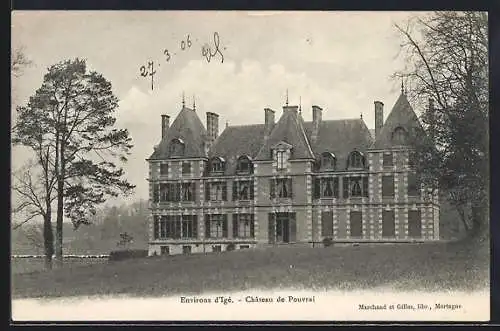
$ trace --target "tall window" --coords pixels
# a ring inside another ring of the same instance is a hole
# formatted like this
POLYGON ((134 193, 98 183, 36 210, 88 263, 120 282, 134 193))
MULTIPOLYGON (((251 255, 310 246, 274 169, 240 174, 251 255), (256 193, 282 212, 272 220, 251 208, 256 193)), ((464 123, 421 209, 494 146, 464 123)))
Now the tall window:
POLYGON ((227 199, 227 186, 226 182, 207 182, 205 186, 205 199, 208 201, 226 201, 227 199))
POLYGON ((233 214, 233 237, 238 238, 254 238, 254 214, 233 214))
POLYGON ((161 163, 160 166, 160 176, 167 176, 168 174, 168 163, 161 163))
POLYGON ((353 151, 349 156, 349 158, 348 167, 353 168, 364 168, 365 164, 365 160, 363 155, 358 151, 353 151))
POLYGON ((382 237, 394 237, 395 235, 395 214, 393 210, 383 210, 382 213, 382 237))
POLYGON ((271 179, 270 182, 270 197, 273 198, 291 198, 292 196, 292 179, 290 178, 279 178, 277 179, 271 179))
POLYGON ((155 239, 169 239, 192 238, 197 238, 197 215, 182 215, 184 216, 176 215, 164 215, 162 216, 155 216, 155 224, 154 228, 155 232, 155 239))
POLYGON ((328 152, 323 152, 321 158, 321 169, 324 170, 334 170, 336 166, 336 161, 335 157, 332 153, 328 152))
POLYGON ((359 211, 351 211, 350 214, 350 237, 353 238, 362 238, 363 234, 362 223, 362 213, 359 211))
POLYGON ((207 238, 227 238, 227 215, 221 214, 211 214, 209 215, 205 215, 205 229, 207 238))
POLYGON ((412 211, 408 211, 408 233, 409 237, 414 238, 420 238, 421 236, 422 222, 421 218, 421 214, 420 210, 410 210, 412 211))
POLYGON ((411 172, 409 173, 408 174, 408 196, 419 196, 420 194, 420 185, 416 174, 411 172))
POLYGON ((232 195, 233 201, 242 200, 251 200, 254 198, 253 191, 253 181, 234 181, 233 184, 233 190, 232 195))
POLYGON ((396 127, 392 134, 392 138, 393 144, 398 145, 406 145, 408 142, 408 134, 406 130, 402 127, 396 127))
POLYGON ((219 157, 216 157, 212 159, 210 163, 211 168, 210 169, 212 173, 223 172, 225 163, 223 159, 219 157))
POLYGON ((251 172, 252 165, 251 161, 249 157, 245 155, 238 157, 237 171, 243 173, 247 173, 251 172))
POLYGON ((170 144, 170 154, 173 156, 183 156, 185 151, 185 145, 182 139, 178 138, 173 138, 170 144))
POLYGON ((331 212, 322 212, 321 216, 322 234, 323 237, 333 237, 333 213, 331 212))
POLYGON ((288 160, 287 161, 286 155, 286 151, 276 151, 277 161, 277 168, 280 169, 284 169, 286 168, 286 164, 288 160))
POLYGON ((159 194, 159 202, 170 202, 191 201, 195 201, 195 183, 160 183, 157 187, 159 194))
POLYGON ((329 177, 327 178, 315 178, 315 185, 314 190, 315 194, 315 198, 327 198, 332 197, 339 198, 339 177, 329 177))
POLYGON ((191 164, 188 162, 183 162, 182 165, 182 173, 183 175, 188 174, 192 173, 191 172, 191 164))
POLYGON ((391 153, 384 153, 383 156, 383 166, 386 167, 392 167, 394 165, 393 158, 393 154, 391 153))
POLYGON ((394 176, 390 175, 392 176, 383 176, 382 179, 382 196, 385 197, 393 197, 395 196, 394 183, 394 176))
POLYGON ((343 198, 356 197, 368 197, 369 194, 368 189, 368 177, 362 177, 357 176, 353 177, 343 177, 343 198))

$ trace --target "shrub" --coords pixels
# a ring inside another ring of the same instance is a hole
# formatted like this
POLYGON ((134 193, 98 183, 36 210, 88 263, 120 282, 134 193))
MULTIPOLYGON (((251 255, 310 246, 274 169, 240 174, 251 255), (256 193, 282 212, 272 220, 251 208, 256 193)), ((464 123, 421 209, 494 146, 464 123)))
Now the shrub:
POLYGON ((227 245, 226 250, 227 251, 231 251, 235 250, 235 244, 233 243, 231 243, 227 245))
POLYGON ((326 237, 328 238, 324 238, 323 241, 323 243, 324 247, 328 247, 333 245, 333 241, 332 238, 326 237))
POLYGON ((119 261, 128 259, 139 258, 147 257, 148 256, 148 252, 147 250, 139 249, 135 249, 133 250, 125 250, 111 251, 109 255, 108 261, 119 261))

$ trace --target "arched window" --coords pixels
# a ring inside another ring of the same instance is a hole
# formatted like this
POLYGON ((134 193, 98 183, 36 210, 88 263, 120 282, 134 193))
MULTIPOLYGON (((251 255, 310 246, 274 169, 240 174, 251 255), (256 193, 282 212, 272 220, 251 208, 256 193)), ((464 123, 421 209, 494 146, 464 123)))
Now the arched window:
POLYGON ((408 142, 408 134, 406 130, 402 127, 396 127, 393 132, 392 135, 392 140, 393 144, 398 145, 406 145, 408 142))
POLYGON ((225 168, 225 161, 223 158, 219 157, 215 157, 211 159, 210 164, 210 168, 211 172, 223 172, 225 168))
POLYGON ((329 152, 323 152, 321 156, 321 169, 328 170, 334 170, 336 167, 336 158, 334 154, 329 152))
POLYGON ((363 154, 358 151, 354 151, 349 155, 348 166, 350 168, 364 168, 365 164, 365 159, 363 154))
POLYGON ((179 138, 175 138, 171 140, 170 151, 171 156, 183 156, 185 151, 185 145, 183 140, 179 138))
POLYGON ((251 158, 246 155, 243 155, 238 158, 237 167, 237 171, 240 172, 251 172, 252 167, 252 163, 251 158))

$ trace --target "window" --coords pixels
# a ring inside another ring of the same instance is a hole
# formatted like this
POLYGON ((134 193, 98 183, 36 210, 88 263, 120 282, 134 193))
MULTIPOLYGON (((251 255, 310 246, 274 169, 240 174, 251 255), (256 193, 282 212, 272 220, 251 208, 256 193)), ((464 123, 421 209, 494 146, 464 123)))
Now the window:
POLYGON ((360 238, 363 236, 362 221, 362 213, 359 211, 351 211, 350 214, 350 237, 353 238, 360 238))
POLYGON ((394 237, 395 235, 395 214, 393 210, 383 210, 382 213, 382 237, 394 237))
POLYGON ((279 178, 277 179, 271 179, 270 182, 270 197, 273 198, 291 198, 292 196, 292 179, 290 178, 279 178))
POLYGON ((153 201, 154 203, 158 203, 160 198, 160 184, 154 184, 153 187, 153 201))
POLYGON ((391 153, 384 153, 383 156, 383 166, 386 167, 392 167, 394 165, 393 158, 393 154, 391 153))
POLYGON ((159 202, 170 202, 191 201, 195 201, 195 183, 160 183, 157 188, 159 192, 159 202))
POLYGON ((417 210, 413 211, 408 211, 408 236, 411 238, 420 238, 421 236, 421 214, 420 210, 417 210))
POLYGON ((221 246, 222 245, 213 245, 212 248, 212 252, 220 252, 222 251, 221 246))
POLYGON ((408 196, 419 196, 420 194, 420 187, 419 182, 415 173, 408 173, 408 196))
POLYGON ((332 153, 328 152, 324 152, 322 155, 321 160, 321 169, 326 170, 334 170, 336 166, 336 159, 334 155, 332 153))
POLYGON ((322 236, 325 237, 333 237, 333 213, 331 212, 322 212, 321 216, 322 236))
POLYGON ((408 142, 408 135, 406 130, 402 127, 396 127, 392 134, 392 140, 393 144, 398 145, 406 145, 408 142))
POLYGON ((190 174, 191 172, 191 164, 188 162, 183 162, 182 165, 182 173, 183 175, 190 174))
POLYGON ((171 156, 183 156, 184 154, 185 149, 185 145, 182 139, 176 138, 175 138, 171 141, 170 148, 170 152, 171 156))
POLYGON ((168 174, 168 170, 169 168, 167 163, 164 163, 160 164, 160 176, 167 176, 168 174))
POLYGON ((365 160, 363 155, 359 152, 357 151, 355 151, 351 153, 349 157, 349 162, 348 164, 350 168, 364 168, 365 164, 365 160))
POLYGON ((233 184, 233 190, 232 195, 233 201, 242 200, 251 200, 254 198, 253 191, 253 181, 234 181, 233 184))
POLYGON ((368 186, 368 177, 343 177, 343 198, 356 197, 369 197, 368 186))
POLYGON ((315 198, 325 198, 332 197, 339 198, 339 177, 328 177, 326 178, 316 178, 315 183, 314 192, 315 198))
POLYGON ((205 215, 205 229, 207 238, 227 238, 227 215, 221 214, 212 214, 210 215, 205 215))
POLYGON ((394 183, 394 176, 383 176, 382 179, 382 196, 385 197, 393 197, 395 196, 394 183))
POLYGON ((159 222, 158 226, 155 225, 155 233, 158 227, 158 234, 157 238, 168 239, 193 238, 197 238, 197 215, 186 215, 182 216, 178 215, 164 215, 155 220, 155 222, 159 222))
POLYGON ((237 167, 237 171, 243 173, 247 173, 251 172, 252 165, 251 161, 249 157, 245 155, 239 157, 237 167))
POLYGON ((227 186, 226 182, 207 182, 205 188, 205 193, 206 197, 205 197, 207 201, 226 201, 227 199, 227 186))
POLYGON ((162 246, 160 247, 161 251, 161 255, 169 255, 170 253, 169 246, 162 246))
POLYGON ((233 214, 233 238, 254 238, 254 214, 233 214))
POLYGON ((278 151, 276 152, 277 160, 277 168, 280 169, 285 169, 286 167, 286 161, 287 163, 286 155, 286 151, 278 151))
POLYGON ((219 157, 214 157, 216 158, 212 158, 210 164, 210 169, 211 173, 214 173, 223 172, 225 167, 225 160, 219 157))
POLYGON ((182 246, 183 255, 184 254, 191 254, 191 246, 187 245, 186 245, 182 246))
POLYGON ((242 249, 248 249, 251 247, 248 245, 240 245, 239 248, 242 249))

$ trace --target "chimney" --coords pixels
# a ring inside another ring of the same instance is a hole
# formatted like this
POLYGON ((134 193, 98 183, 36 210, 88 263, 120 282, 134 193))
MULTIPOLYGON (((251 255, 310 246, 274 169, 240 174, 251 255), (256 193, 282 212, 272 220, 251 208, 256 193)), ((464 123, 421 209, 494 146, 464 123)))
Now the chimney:
POLYGON ((162 119, 162 138, 165 138, 169 127, 169 122, 170 116, 163 114, 165 115, 161 115, 162 119))
POLYGON ((269 108, 265 108, 264 110, 265 114, 265 122, 266 132, 269 133, 272 129, 274 127, 275 121, 275 111, 269 108))
POLYGON ((314 143, 317 139, 319 132, 320 125, 322 120, 322 108, 316 105, 312 105, 313 121, 313 127, 311 137, 311 139, 314 143))
POLYGON ((384 117, 383 112, 383 108, 384 104, 380 101, 374 101, 375 111, 375 139, 379 134, 383 126, 384 117))
POLYGON ((209 143, 210 145, 214 142, 218 135, 219 129, 218 120, 219 122, 219 115, 215 113, 211 112, 207 112, 206 114, 207 118, 207 131, 209 143))

